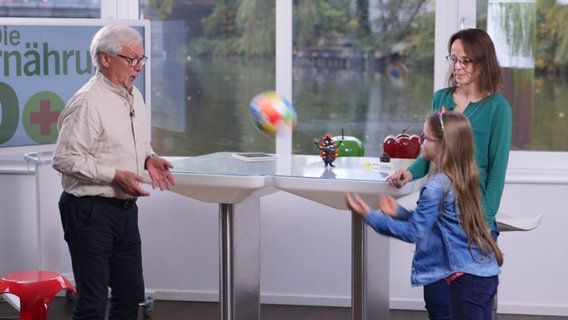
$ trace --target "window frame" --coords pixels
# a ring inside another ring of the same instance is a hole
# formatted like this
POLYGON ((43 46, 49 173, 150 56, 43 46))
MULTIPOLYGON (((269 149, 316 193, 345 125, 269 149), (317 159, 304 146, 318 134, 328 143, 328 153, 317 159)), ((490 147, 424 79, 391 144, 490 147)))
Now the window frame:
POLYGON ((101 0, 101 19, 140 19, 139 0, 123 0, 119 1, 113 0, 101 0))

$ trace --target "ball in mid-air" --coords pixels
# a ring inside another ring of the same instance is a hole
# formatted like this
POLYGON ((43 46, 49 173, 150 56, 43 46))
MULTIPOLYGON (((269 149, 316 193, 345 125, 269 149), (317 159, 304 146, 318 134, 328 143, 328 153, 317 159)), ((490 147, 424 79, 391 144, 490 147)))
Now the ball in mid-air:
POLYGON ((255 96, 250 102, 249 111, 253 125, 261 132, 270 136, 274 136, 280 128, 287 128, 291 130, 295 129, 297 122, 297 115, 291 103, 275 91, 265 91, 255 96))

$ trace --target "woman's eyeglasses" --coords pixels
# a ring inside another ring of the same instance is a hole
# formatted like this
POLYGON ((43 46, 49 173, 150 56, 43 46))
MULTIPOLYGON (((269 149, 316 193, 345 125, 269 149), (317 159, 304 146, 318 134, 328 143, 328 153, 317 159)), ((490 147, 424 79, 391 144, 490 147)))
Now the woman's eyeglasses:
POLYGON ((437 139, 431 138, 427 136, 423 133, 421 133, 419 137, 419 141, 421 145, 422 144, 426 141, 430 141, 435 142, 437 141, 437 139))
POLYGON ((447 57, 446 55, 446 59, 450 65, 454 66, 455 65, 459 62, 462 67, 464 68, 468 68, 473 62, 473 60, 471 59, 466 58, 459 60, 456 56, 452 55, 448 55, 447 57))

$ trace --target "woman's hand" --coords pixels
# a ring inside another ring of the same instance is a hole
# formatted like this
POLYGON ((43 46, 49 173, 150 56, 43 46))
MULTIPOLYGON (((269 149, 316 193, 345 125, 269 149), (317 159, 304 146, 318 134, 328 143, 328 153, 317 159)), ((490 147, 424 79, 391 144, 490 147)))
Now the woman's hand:
POLYGON ((413 176, 411 172, 407 170, 401 169, 397 169, 393 174, 388 176, 386 179, 388 183, 392 186, 396 188, 400 188, 413 179, 413 176))

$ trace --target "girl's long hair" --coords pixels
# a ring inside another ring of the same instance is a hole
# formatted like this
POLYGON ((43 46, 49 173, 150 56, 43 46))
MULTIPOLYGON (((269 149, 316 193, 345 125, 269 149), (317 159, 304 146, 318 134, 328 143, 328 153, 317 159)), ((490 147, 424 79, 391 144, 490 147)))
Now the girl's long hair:
POLYGON ((458 205, 461 213, 458 219, 465 231, 470 251, 472 252, 472 245, 477 245, 483 252, 485 257, 494 255, 500 267, 503 262, 503 255, 496 243, 491 236, 489 227, 484 218, 481 202, 479 176, 478 168, 475 161, 473 132, 469 120, 462 113, 450 112, 430 114, 426 120, 432 133, 440 145, 437 153, 432 162, 432 172, 444 172, 449 178, 455 190, 456 198, 454 205, 458 205))

